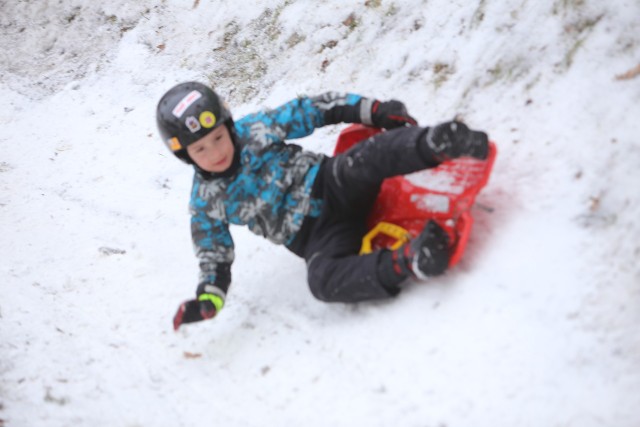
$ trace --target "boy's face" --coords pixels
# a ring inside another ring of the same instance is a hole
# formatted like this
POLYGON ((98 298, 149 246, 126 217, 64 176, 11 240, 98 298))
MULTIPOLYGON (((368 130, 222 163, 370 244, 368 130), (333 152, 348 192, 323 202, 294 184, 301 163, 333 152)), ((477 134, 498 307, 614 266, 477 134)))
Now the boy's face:
POLYGON ((211 132, 202 138, 187 146, 187 152, 191 159, 202 169, 208 172, 215 173, 220 173, 225 171, 231 166, 234 155, 234 147, 227 126, 222 125, 216 128, 211 132))

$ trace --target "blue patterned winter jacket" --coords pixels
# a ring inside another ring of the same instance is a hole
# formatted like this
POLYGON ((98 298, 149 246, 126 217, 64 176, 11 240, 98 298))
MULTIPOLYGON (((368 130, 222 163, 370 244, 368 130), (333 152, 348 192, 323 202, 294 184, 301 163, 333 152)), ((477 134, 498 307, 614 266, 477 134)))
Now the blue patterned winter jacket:
POLYGON ((197 294, 208 293, 216 295, 224 301, 231 281, 231 265, 234 259, 234 244, 229 229, 230 224, 245 225, 254 233, 265 237, 276 244, 290 244, 300 229, 306 216, 317 217, 320 213, 322 201, 311 198, 312 187, 324 155, 301 150, 300 146, 285 143, 285 140, 309 136, 317 127, 343 122, 357 122, 372 124, 370 115, 372 100, 353 94, 342 94, 330 92, 317 97, 300 97, 272 110, 251 114, 235 122, 236 138, 235 150, 239 150, 239 167, 229 176, 208 179, 200 173, 195 173, 190 202, 192 238, 200 267, 200 276, 197 294))

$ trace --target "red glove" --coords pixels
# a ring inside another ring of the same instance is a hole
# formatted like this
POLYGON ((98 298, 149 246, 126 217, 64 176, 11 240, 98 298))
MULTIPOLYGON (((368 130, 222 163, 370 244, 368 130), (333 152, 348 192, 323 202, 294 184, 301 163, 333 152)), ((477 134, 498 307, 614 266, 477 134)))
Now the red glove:
POLYGON ((202 294, 196 301, 196 299, 183 302, 178 309, 173 319, 174 330, 177 331, 182 324, 195 322, 213 318, 222 306, 222 299, 217 296, 209 294, 202 294))
POLYGON ((417 125, 417 121, 409 115, 405 105, 401 101, 391 100, 385 102, 375 101, 372 106, 371 111, 371 119, 374 126, 389 129, 405 126, 413 126, 417 125))

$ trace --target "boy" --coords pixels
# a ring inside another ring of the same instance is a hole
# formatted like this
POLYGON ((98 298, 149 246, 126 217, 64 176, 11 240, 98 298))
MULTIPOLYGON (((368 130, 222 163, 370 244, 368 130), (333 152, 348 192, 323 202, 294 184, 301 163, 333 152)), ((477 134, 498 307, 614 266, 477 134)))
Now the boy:
POLYGON ((229 230, 229 224, 246 225, 253 232, 287 248, 306 260, 310 290, 317 299, 329 302, 355 302, 389 297, 399 294, 401 282, 410 277, 422 279, 442 274, 448 265, 450 247, 447 234, 434 222, 428 222, 422 233, 396 250, 379 250, 367 255, 358 255, 362 237, 366 234, 366 219, 384 179, 436 166, 446 159, 468 156, 484 159, 488 153, 487 134, 470 130, 460 122, 447 122, 431 128, 420 128, 400 101, 379 102, 353 94, 328 93, 314 98, 300 97, 270 111, 256 113, 235 121, 225 104, 211 88, 196 82, 186 82, 173 87, 161 99, 157 108, 157 122, 162 139, 176 156, 194 167, 195 171, 190 203, 192 236, 200 267, 200 276, 195 299, 182 303, 173 320, 176 331, 182 324, 212 318, 222 309, 231 280, 231 265, 234 259, 234 246, 229 230), (342 122, 366 124, 393 130, 381 133, 335 157, 304 151, 298 146, 283 141, 309 135, 318 127, 342 122))

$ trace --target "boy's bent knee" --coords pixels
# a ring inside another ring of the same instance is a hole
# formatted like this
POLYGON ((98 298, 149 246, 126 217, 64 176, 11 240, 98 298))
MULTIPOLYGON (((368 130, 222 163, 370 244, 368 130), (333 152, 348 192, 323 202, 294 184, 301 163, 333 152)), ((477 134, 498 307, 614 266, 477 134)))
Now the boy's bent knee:
POLYGON ((310 291, 316 299, 326 302, 334 302, 353 303, 371 300, 388 298, 396 295, 400 289, 389 289, 383 286, 377 277, 376 256, 351 256, 349 262, 330 258, 322 258, 317 255, 309 260, 308 267, 308 280, 310 291))
POLYGON ((327 289, 329 281, 327 276, 329 276, 325 261, 320 258, 319 254, 315 254, 310 260, 308 264, 308 282, 309 288, 313 296, 320 301, 329 302, 334 302, 335 300, 331 298, 331 293, 327 289))
POLYGON ((324 302, 339 302, 332 299, 329 293, 325 291, 324 283, 316 281, 309 281, 309 288, 313 296, 317 299, 324 302))

